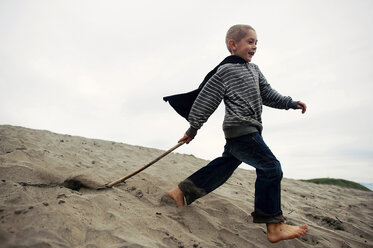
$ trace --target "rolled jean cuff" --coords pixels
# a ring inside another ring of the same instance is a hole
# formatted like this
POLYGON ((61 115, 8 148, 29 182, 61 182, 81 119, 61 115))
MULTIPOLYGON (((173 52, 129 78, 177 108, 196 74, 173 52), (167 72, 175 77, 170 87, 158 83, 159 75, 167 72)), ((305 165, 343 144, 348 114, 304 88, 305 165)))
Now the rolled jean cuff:
POLYGON ((205 195, 206 195, 206 191, 196 186, 191 180, 187 179, 181 182, 180 182, 178 186, 183 193, 185 198, 186 204, 189 205, 197 199, 205 195))
POLYGON ((286 220, 284 216, 280 215, 272 217, 268 216, 263 216, 258 214, 254 212, 251 213, 251 214, 253 218, 253 222, 256 223, 264 223, 268 224, 279 223, 284 223, 286 220))

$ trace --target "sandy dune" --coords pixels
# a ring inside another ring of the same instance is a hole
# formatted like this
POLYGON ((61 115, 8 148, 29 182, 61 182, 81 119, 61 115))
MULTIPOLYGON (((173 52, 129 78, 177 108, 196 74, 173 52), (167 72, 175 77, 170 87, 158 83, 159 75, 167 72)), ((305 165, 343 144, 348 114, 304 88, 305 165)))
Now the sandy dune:
POLYGON ((295 224, 307 223, 310 227, 308 234, 300 238, 271 245, 266 239, 265 226, 253 224, 250 214, 253 207, 253 199, 255 175, 253 171, 238 169, 227 183, 214 192, 183 209, 178 209, 164 195, 169 189, 207 162, 190 155, 172 153, 151 167, 127 181, 111 189, 97 190, 95 188, 120 178, 144 165, 164 152, 160 150, 101 140, 97 140, 11 126, 0 126, 0 247, 181 247, 359 247, 373 247, 373 193, 328 186, 316 185, 284 178, 283 183, 283 211, 289 222, 295 224))

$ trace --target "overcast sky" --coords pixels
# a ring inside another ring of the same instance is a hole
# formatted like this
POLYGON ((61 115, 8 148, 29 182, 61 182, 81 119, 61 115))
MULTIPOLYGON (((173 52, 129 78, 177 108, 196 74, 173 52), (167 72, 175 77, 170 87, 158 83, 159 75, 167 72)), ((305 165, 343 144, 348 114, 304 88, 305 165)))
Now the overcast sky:
MULTIPOLYGON (((273 88, 283 94, 305 102, 308 106, 307 114, 302 115, 299 111, 264 108, 263 119, 264 128, 263 137, 282 164, 285 178, 333 177, 363 182, 373 182, 373 119, 372 115, 373 43, 373 0, 301 1, 217 1, 177 1, 173 0, 161 1, 65 1, 32 1, 0 0, 0 123, 49 130, 54 132, 115 141, 166 150, 175 145, 189 126, 161 97, 195 89, 210 70, 229 54, 224 44, 225 34, 229 27, 239 23, 250 24, 256 29, 259 41, 257 52, 252 62, 258 65, 273 88)), ((204 159, 213 159, 222 153, 225 141, 221 128, 225 106, 221 104, 192 142, 179 148, 177 152, 191 154, 204 159)))

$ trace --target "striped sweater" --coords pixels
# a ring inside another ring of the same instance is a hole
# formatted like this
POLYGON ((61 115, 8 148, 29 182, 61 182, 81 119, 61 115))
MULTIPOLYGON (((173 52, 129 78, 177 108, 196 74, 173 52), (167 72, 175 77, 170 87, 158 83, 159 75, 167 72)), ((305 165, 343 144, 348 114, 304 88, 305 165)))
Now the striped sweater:
POLYGON ((267 82, 257 65, 249 62, 244 64, 227 64, 220 66, 216 73, 213 75, 203 88, 194 102, 188 118, 190 126, 186 133, 189 137, 194 138, 197 132, 217 108, 223 99, 225 106, 225 115, 223 125, 223 130, 226 138, 231 138, 240 136, 254 132, 260 132, 263 130, 261 117, 263 104, 270 107, 281 109, 296 109, 298 102, 294 101, 288 96, 283 96, 273 89, 267 82))

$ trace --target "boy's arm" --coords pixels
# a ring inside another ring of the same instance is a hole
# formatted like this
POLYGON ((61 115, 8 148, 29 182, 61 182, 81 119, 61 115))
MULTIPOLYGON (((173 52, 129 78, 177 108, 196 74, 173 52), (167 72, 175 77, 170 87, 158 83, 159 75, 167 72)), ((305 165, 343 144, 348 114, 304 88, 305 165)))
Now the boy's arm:
POLYGON ((289 96, 284 96, 279 93, 271 87, 264 76, 261 72, 259 68, 255 65, 257 72, 258 70, 259 78, 259 82, 260 92, 262 99, 263 104, 272 108, 285 109, 287 110, 291 108, 292 109, 298 109, 298 106, 301 110, 305 109, 305 104, 298 101, 293 101, 291 97, 289 96), (303 107, 304 104, 304 109, 303 107))
POLYGON ((215 73, 206 84, 202 89, 192 106, 188 119, 190 124, 190 128, 186 132, 184 136, 178 142, 186 141, 188 143, 196 136, 197 132, 208 119, 217 108, 221 102, 224 96, 224 87, 221 79, 218 73, 215 73))

